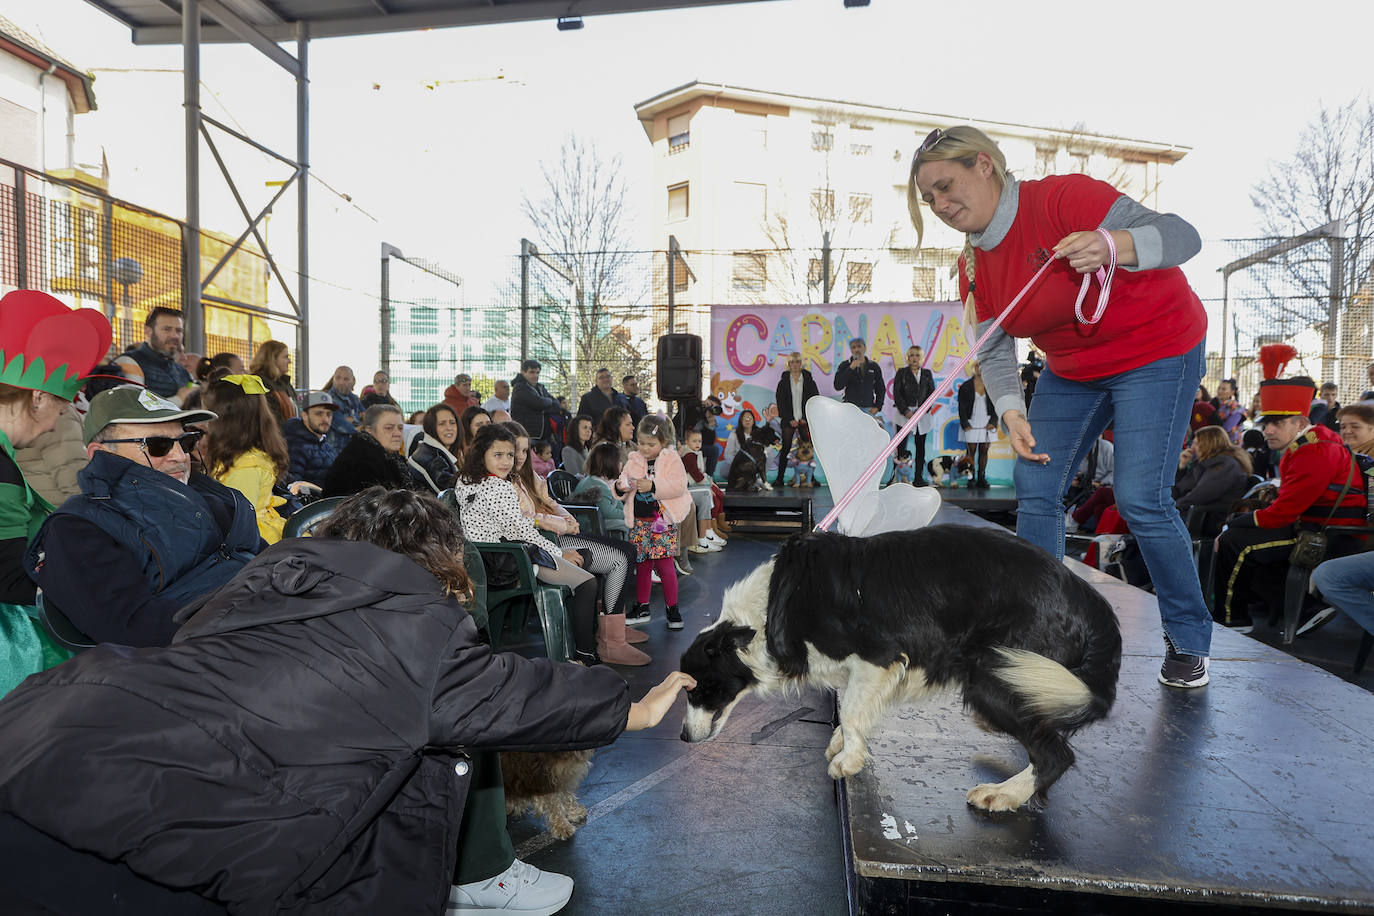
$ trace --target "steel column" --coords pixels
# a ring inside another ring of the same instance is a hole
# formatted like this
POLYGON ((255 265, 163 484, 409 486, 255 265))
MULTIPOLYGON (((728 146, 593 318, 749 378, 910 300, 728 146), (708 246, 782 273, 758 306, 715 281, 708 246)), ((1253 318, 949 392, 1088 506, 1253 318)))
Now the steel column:
POLYGON ((196 352, 204 352, 205 335, 200 276, 200 201, 199 194, 200 92, 200 17, 199 0, 182 0, 183 85, 186 203, 186 241, 183 247, 182 303, 186 350, 196 352))
POLYGON ((298 72, 296 76, 297 100, 297 158, 299 173, 297 190, 298 202, 298 271, 299 283, 296 307, 299 316, 298 335, 299 344, 296 375, 298 383, 309 378, 309 250, 308 213, 309 161, 309 99, 308 60, 309 24, 301 21, 297 26, 297 56, 298 72))

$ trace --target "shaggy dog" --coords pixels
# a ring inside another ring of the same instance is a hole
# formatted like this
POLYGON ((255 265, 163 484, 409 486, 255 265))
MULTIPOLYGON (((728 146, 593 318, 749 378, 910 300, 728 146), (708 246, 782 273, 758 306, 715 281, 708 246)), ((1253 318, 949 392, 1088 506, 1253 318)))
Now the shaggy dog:
POLYGON ((720 619, 700 634, 681 659, 681 670, 695 678, 682 731, 683 741, 703 741, 717 736, 737 703, 750 691, 764 693, 813 685, 844 689, 838 725, 825 752, 831 777, 853 776, 868 763, 868 733, 892 705, 912 701, 938 688, 958 688, 980 727, 1012 736, 1026 748, 1030 765, 1003 783, 978 785, 967 794, 970 805, 989 811, 1011 811, 1030 800, 1035 808, 1045 804, 1047 791, 1075 760, 1066 738, 1082 726, 1105 717, 1114 701, 1121 649, 1119 626, 1108 602, 1046 552, 1000 529, 946 525, 854 538, 819 531, 795 536, 784 543, 777 557, 725 591, 720 619))
POLYGON ((507 815, 512 816, 528 811, 544 818, 549 833, 559 840, 570 838, 586 820, 588 810, 576 799, 576 792, 589 771, 593 750, 542 752, 504 752, 500 754, 507 815))

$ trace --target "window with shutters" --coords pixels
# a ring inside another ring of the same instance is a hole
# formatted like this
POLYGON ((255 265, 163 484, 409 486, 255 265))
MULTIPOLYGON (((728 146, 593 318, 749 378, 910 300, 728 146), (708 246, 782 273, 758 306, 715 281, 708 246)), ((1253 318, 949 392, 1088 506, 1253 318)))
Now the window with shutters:
POLYGON ((766 287, 766 255, 759 252, 735 252, 732 257, 732 288, 745 291, 760 292, 766 287))
POLYGON ((847 267, 847 293, 851 296, 872 292, 872 284, 873 264, 869 262, 848 262, 847 267))
POLYGON ((686 150, 690 144, 690 113, 674 116, 668 118, 668 143, 670 155, 686 150))
POLYGON ((669 222, 681 221, 687 219, 689 215, 689 190, 688 183, 683 183, 668 188, 668 206, 667 217, 669 222))

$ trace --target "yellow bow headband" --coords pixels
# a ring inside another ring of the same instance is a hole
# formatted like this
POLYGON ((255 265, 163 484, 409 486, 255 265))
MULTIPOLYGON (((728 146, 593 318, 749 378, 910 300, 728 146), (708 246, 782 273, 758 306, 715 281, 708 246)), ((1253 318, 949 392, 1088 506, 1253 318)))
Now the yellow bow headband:
POLYGON ((251 374, 239 374, 222 376, 221 381, 227 382, 237 385, 247 394, 254 394, 263 395, 267 394, 268 390, 259 377, 251 374))

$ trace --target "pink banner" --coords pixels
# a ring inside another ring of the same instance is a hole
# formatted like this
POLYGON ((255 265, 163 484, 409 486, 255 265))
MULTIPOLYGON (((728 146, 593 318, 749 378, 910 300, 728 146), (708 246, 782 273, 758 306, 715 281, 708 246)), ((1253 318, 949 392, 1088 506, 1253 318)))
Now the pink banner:
MULTIPOLYGON (((711 360, 711 391, 721 398, 724 409, 717 431, 723 440, 734 429, 736 415, 747 407, 760 416, 775 399, 775 388, 785 370, 788 353, 800 352, 804 368, 811 372, 822 395, 842 397, 833 384, 836 367, 849 357, 849 339, 862 336, 868 344, 868 356, 880 364, 887 389, 883 412, 890 420, 894 415, 890 386, 897 369, 906 365, 906 350, 913 345, 923 348, 925 368, 931 369, 938 383, 946 369, 968 350, 962 327, 962 308, 958 302, 937 303, 891 303, 794 306, 716 306, 712 307, 711 360)), ((933 417, 937 431, 958 412, 953 391, 939 402, 933 417)))

